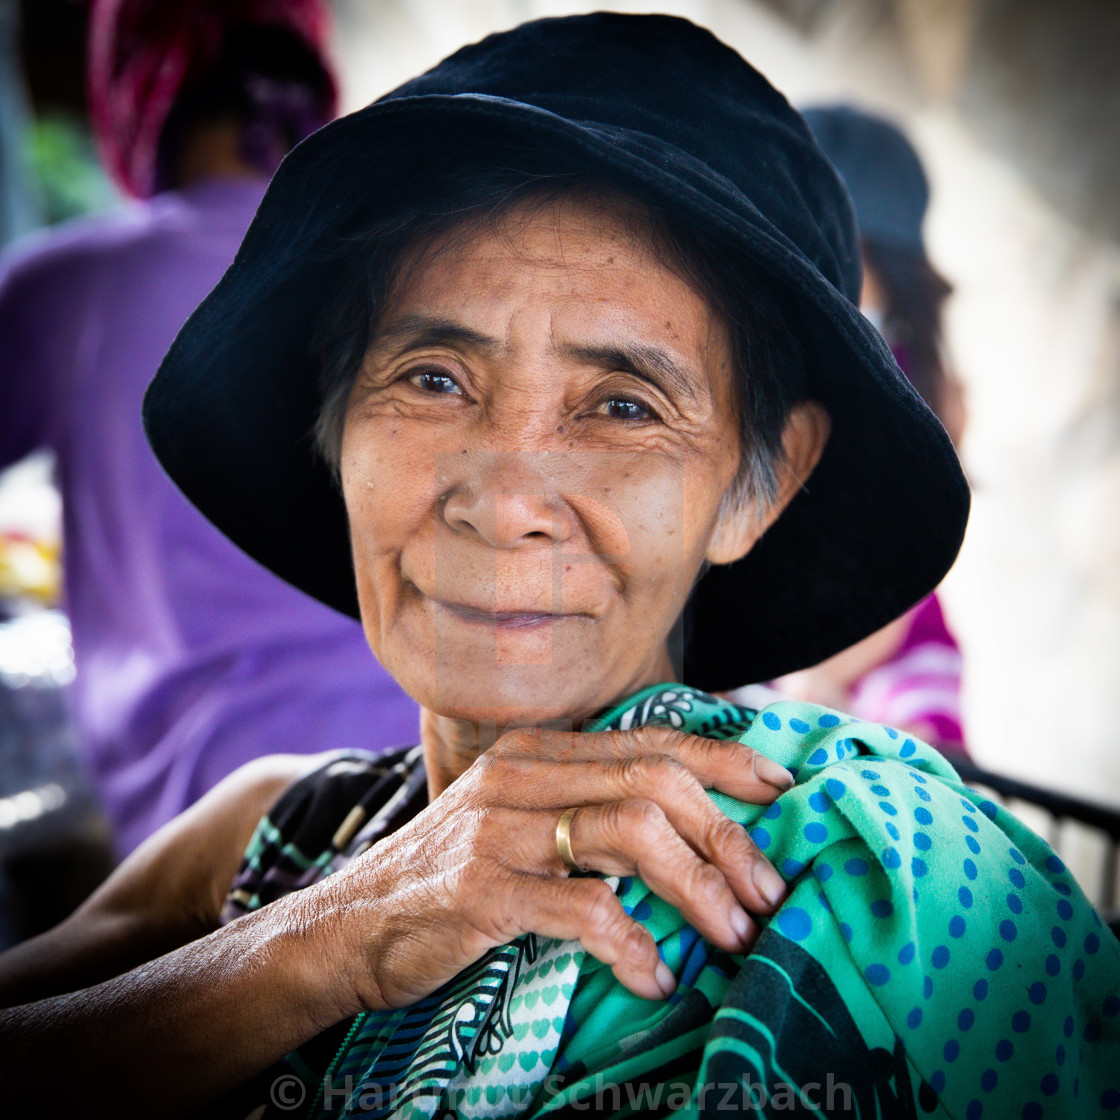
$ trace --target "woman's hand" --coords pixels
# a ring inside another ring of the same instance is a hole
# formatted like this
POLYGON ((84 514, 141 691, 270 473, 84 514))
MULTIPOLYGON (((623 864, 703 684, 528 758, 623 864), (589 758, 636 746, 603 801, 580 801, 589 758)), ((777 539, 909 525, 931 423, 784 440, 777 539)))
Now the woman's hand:
POLYGON ((649 999, 665 996, 676 986, 649 932, 626 914, 610 887, 598 878, 570 878, 556 848, 556 825, 565 808, 578 807, 569 829, 573 855, 582 867, 608 874, 637 874, 714 944, 733 953, 749 948, 759 931, 746 912, 772 913, 786 891, 785 883, 750 840, 745 830, 721 813, 703 790, 713 787, 745 801, 767 805, 793 781, 780 765, 739 744, 707 740, 657 727, 633 731, 585 734, 518 729, 503 736, 416 818, 327 880, 284 900, 307 931, 317 930, 334 975, 349 989, 339 999, 354 1010, 402 1006, 423 997, 494 947, 527 932, 579 941, 635 993, 649 999))

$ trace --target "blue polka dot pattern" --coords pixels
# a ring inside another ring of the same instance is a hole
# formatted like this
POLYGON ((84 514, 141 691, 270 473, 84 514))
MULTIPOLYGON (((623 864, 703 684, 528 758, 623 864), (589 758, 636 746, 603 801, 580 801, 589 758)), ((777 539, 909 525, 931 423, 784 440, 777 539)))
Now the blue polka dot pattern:
POLYGON ((1060 861, 1005 810, 958 784, 938 756, 913 739, 802 705, 782 702, 755 719, 756 739, 744 738, 796 773, 796 785, 771 807, 759 807, 747 824, 751 834, 792 884, 791 897, 771 922, 771 934, 784 936, 818 958, 838 984, 847 969, 883 1014, 886 1035, 874 1043, 889 1050, 901 1039, 915 1071, 915 1094, 922 1078, 952 1117, 1031 1115, 1030 1105, 1047 1103, 1040 1116, 1068 1114, 1078 1074, 1082 1097, 1097 1099, 1111 1084, 1091 1074, 1076 1050, 1097 1045, 1082 1037, 1088 1006, 1120 1035, 1120 983, 1089 995, 1095 963, 1116 954, 1060 861), (1072 1019, 1064 1050, 1057 1052, 1062 1022, 1072 1019), (1072 1002, 1075 989, 1087 1003, 1072 1002))
POLYGON ((797 907, 787 906, 780 911, 776 919, 779 929, 787 936, 796 941, 801 941, 811 932, 812 924, 810 917, 804 909, 797 907))
POLYGON ((865 975, 869 983, 875 986, 881 986, 887 983, 890 978, 890 971, 886 966, 877 963, 869 966, 865 969, 865 975))

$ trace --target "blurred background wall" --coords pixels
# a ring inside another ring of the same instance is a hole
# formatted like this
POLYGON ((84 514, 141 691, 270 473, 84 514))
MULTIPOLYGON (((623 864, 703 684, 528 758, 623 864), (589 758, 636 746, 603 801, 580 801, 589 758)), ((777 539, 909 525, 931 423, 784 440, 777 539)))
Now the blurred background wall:
MULTIPOLYGON (((927 233, 933 260, 956 287, 949 308, 949 356, 968 390, 969 426, 962 453, 976 493, 965 549, 945 588, 946 605, 965 652, 967 729, 974 756, 984 766, 1120 805, 1120 148, 1115 137, 1120 114, 1120 3, 1111 0, 694 0, 680 3, 616 3, 621 10, 672 12, 705 24, 767 74, 796 104, 844 98, 893 116, 908 129, 927 164, 934 190, 927 233)), ((354 109, 434 63, 458 46, 526 19, 598 7, 551 0, 335 0, 335 41, 343 78, 344 109, 354 109)), ((82 6, 77 0, 22 0, 21 52, 32 109, 29 153, 35 169, 34 201, 45 220, 113 202, 82 152, 80 58, 82 6)))

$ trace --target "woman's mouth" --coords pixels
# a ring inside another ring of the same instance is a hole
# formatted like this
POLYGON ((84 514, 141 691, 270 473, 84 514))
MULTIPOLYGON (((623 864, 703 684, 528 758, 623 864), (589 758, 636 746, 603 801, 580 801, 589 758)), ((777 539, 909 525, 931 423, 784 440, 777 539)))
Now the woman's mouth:
POLYGON ((432 600, 438 608, 464 621, 481 625, 500 630, 526 629, 544 626, 567 618, 580 617, 579 615, 562 614, 529 610, 512 610, 494 611, 466 605, 436 600, 432 600))

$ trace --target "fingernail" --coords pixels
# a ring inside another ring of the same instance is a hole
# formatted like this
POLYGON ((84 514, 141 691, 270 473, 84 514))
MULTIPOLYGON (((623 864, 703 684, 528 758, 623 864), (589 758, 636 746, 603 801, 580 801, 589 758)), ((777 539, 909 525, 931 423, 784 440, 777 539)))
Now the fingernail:
POLYGON ((767 862, 761 860, 755 864, 752 874, 753 881, 758 890, 771 905, 776 905, 786 892, 786 883, 774 867, 767 862))
POLYGON ((771 785, 783 790, 791 788, 794 784, 793 775, 783 766, 764 755, 756 753, 754 757, 754 770, 757 777, 771 785))
POLYGON ((738 940, 742 943, 747 941, 751 933, 751 922, 747 914, 740 907, 736 907, 732 909, 730 916, 730 924, 738 940))
POLYGON ((676 990, 677 984, 675 977, 663 961, 659 961, 655 971, 655 978, 658 984, 665 996, 669 996, 676 990))

